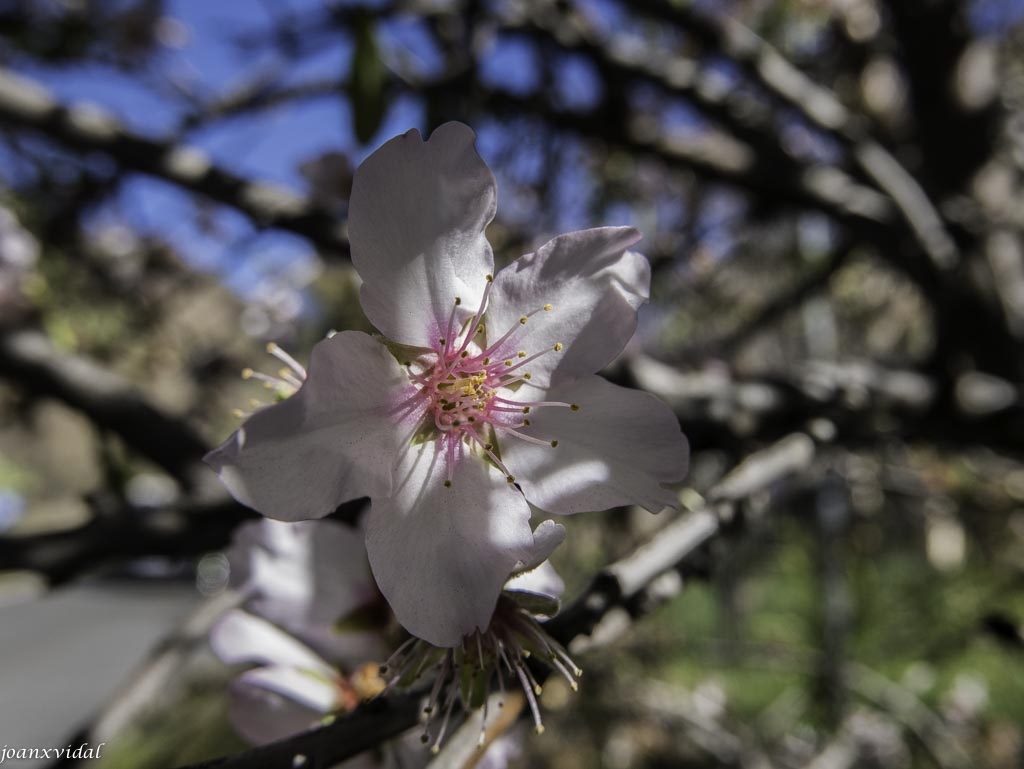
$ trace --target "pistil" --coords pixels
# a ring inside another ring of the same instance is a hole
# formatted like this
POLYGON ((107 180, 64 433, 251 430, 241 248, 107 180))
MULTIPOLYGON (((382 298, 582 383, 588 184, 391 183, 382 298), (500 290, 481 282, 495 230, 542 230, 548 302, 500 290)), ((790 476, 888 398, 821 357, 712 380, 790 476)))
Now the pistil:
POLYGON ((517 401, 498 392, 513 393, 533 376, 525 368, 544 355, 562 352, 561 342, 533 354, 522 348, 511 354, 500 354, 537 314, 553 310, 552 304, 545 304, 523 315, 492 344, 477 338, 484 332, 487 304, 493 284, 493 277, 488 275, 479 307, 468 323, 461 325, 456 321, 462 298, 455 297, 443 338, 439 338, 432 352, 433 362, 427 357, 421 370, 409 372, 410 381, 418 387, 419 397, 427 399, 426 407, 443 447, 447 466, 445 486, 452 486, 453 467, 460 458, 465 445, 476 446, 513 484, 515 480, 501 459, 495 440, 501 435, 539 445, 556 447, 558 440, 543 440, 520 431, 531 424, 523 415, 535 408, 550 407, 579 408, 573 404, 543 400, 517 401))

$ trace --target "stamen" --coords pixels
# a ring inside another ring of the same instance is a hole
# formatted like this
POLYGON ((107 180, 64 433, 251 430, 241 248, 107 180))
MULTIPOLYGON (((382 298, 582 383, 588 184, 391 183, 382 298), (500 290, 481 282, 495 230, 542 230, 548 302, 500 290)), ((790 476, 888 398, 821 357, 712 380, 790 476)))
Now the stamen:
POLYGON ((529 684, 525 673, 523 664, 520 662, 515 667, 515 671, 520 681, 535 722, 535 729, 538 734, 543 734, 544 728, 535 695, 529 684))
POLYGON ((490 696, 484 698, 484 700, 480 731, 477 743, 479 749, 484 747, 486 740, 486 734, 490 696))
POLYGON ((438 736, 434 744, 431 748, 431 752, 435 755, 440 752, 440 747, 449 724, 451 715, 456 699, 456 689, 453 688, 449 695, 444 716, 438 736))
POLYGON ((550 446, 550 442, 526 435, 510 427, 496 425, 495 427, 520 439, 533 444, 545 446, 550 446))
POLYGON ((276 343, 271 342, 266 345, 267 352, 277 358, 284 363, 303 380, 307 377, 306 369, 300 364, 295 359, 276 343))
POLYGON ((433 713, 436 708, 441 689, 448 674, 450 667, 450 654, 445 654, 439 671, 431 690, 427 705, 424 710, 425 715, 433 713))
POLYGON ((480 304, 475 314, 466 329, 465 337, 458 351, 460 353, 467 348, 470 341, 476 334, 479 329, 482 318, 486 309, 489 296, 494 278, 490 273, 485 276, 486 282, 485 290, 482 295, 480 304))
POLYGON ((530 413, 522 409, 528 408, 547 407, 571 407, 571 404, 563 402, 539 401, 516 401, 504 398, 500 396, 493 396, 492 401, 518 407, 514 410, 518 411, 523 410, 523 413, 530 413))
POLYGON ((485 355, 492 355, 514 334, 532 317, 544 308, 540 308, 520 317, 518 326, 514 324, 497 342, 490 345, 482 354, 485 355))
POLYGON ((465 430, 483 449, 486 454, 491 460, 505 475, 508 483, 514 483, 515 479, 508 469, 493 451, 493 444, 487 443, 482 439, 473 427, 466 426, 465 430))
POLYGON ((399 659, 404 655, 405 651, 415 644, 417 640, 415 637, 409 637, 380 667, 380 672, 383 677, 393 666, 397 666, 399 659))
MULTIPOLYGON (((443 349, 446 345, 448 340, 453 339, 456 311, 461 302, 461 301, 457 296, 450 312, 446 330, 446 334, 444 338, 439 340, 440 346, 443 349)), ((439 354, 442 350, 438 350, 439 354)))
MULTIPOLYGON (((540 357, 554 350, 544 350, 522 360, 507 372, 504 373, 510 373, 530 363, 540 357)), ((511 366, 511 361, 505 361, 506 366, 511 366)), ((517 357, 524 358, 523 354, 517 357)))
POLYGON ((287 369, 283 368, 278 372, 280 379, 298 389, 304 383, 287 369))

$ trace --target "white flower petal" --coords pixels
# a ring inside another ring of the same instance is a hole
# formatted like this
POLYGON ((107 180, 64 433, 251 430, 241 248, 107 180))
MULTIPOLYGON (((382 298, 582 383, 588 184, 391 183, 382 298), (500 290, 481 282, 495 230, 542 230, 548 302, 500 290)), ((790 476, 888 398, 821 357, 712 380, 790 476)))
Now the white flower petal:
POLYGON ((546 561, 529 570, 518 574, 507 582, 505 588, 506 590, 531 593, 543 596, 552 599, 559 599, 564 591, 565 587, 564 582, 551 563, 546 561))
POLYGON ((502 459, 516 477, 529 502, 551 513, 568 514, 636 503, 655 513, 666 506, 679 506, 675 494, 661 485, 681 480, 687 470, 688 448, 673 412, 661 401, 650 394, 611 384, 599 376, 590 376, 565 386, 552 388, 544 396, 546 400, 579 404, 579 411, 558 407, 541 407, 530 412, 531 426, 522 428, 520 432, 545 441, 558 440, 557 447, 538 445, 507 436, 501 440, 502 459))
POLYGON ((331 678, 335 674, 330 665, 302 643, 267 621, 238 609, 227 611, 211 630, 210 643, 215 653, 225 664, 253 663, 294 667, 316 672, 331 678))
POLYGON ((534 532, 534 546, 529 559, 517 565, 516 572, 525 572, 536 568, 548 560, 551 555, 564 540, 566 535, 566 530, 564 526, 551 520, 545 520, 538 525, 534 532))
POLYGON ((493 254, 483 232, 496 211, 495 179, 474 148, 474 131, 459 123, 447 123, 436 129, 426 143, 415 129, 386 143, 363 162, 355 173, 349 211, 349 231, 353 263, 362 278, 361 302, 368 319, 388 338, 404 344, 431 348, 445 335, 456 296, 461 299, 458 319, 463 320, 475 313, 486 285, 486 276, 493 271, 493 254))
POLYGON ((317 344, 313 349, 306 382, 296 395, 255 413, 223 445, 204 457, 236 499, 270 517, 285 520, 321 517, 333 511, 341 502, 362 496, 385 494, 390 490, 392 467, 400 447, 422 414, 408 413, 409 399, 415 392, 405 373, 386 347, 364 333, 350 331, 338 334, 317 344))
POLYGON ((560 235, 534 253, 523 256, 499 272, 494 281, 486 318, 488 339, 495 341, 520 322, 520 318, 551 304, 551 310, 537 313, 512 337, 498 354, 511 357, 521 350, 530 356, 540 352, 546 353, 526 367, 537 385, 561 384, 599 371, 618 355, 635 332, 638 308, 649 296, 650 270, 646 257, 626 250, 640 239, 639 233, 630 227, 606 227, 560 235))
POLYGON ((243 674, 228 686, 228 716, 234 728, 247 741, 254 745, 264 745, 306 731, 316 725, 322 719, 323 712, 306 706, 266 686, 265 675, 256 669, 243 674))
POLYGON ((231 547, 227 553, 231 567, 231 585, 248 596, 247 607, 255 613, 283 627, 317 651, 333 659, 366 659, 378 651, 379 643, 372 634, 334 631, 337 621, 358 609, 381 599, 369 569, 362 531, 330 520, 304 521, 289 523, 265 519, 247 522, 236 530, 231 547))
POLYGON ((503 585, 518 562, 529 559, 534 546, 529 507, 520 492, 492 465, 469 453, 456 463, 450 489, 443 484, 447 477, 445 458, 436 441, 429 441, 410 447, 397 470, 393 497, 374 500, 367 518, 367 551, 377 583, 398 619, 409 632, 439 647, 458 645, 464 635, 487 628, 503 585))

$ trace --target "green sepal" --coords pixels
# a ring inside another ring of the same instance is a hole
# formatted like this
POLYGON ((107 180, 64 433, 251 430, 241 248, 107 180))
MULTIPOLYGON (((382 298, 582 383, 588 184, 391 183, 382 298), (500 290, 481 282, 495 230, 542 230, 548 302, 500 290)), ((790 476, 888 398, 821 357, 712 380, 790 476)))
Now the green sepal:
POLYGON ((528 591, 514 590, 506 590, 505 593, 517 606, 533 616, 554 617, 560 609, 560 599, 545 595, 528 591))

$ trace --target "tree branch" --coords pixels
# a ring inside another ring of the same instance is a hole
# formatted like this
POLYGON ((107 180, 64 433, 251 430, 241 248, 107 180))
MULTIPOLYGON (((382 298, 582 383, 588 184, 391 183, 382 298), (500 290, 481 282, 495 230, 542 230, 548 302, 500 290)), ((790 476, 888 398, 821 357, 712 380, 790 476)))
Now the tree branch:
POLYGON ((190 472, 208 449, 203 440, 178 418, 166 413, 146 400, 127 382, 88 359, 56 350, 43 332, 30 330, 0 331, 0 377, 8 379, 34 397, 45 396, 53 397, 84 413, 94 424, 119 436, 129 446, 186 484, 190 484, 190 472))
POLYGON ((0 68, 0 121, 39 133, 70 148, 86 152, 97 151, 106 154, 125 169, 156 177, 235 208, 249 216, 258 227, 286 229, 309 238, 319 246, 341 256, 348 256, 349 250, 347 238, 337 217, 316 208, 308 201, 284 189, 246 180, 214 165, 204 152, 195 148, 141 136, 122 124, 113 116, 94 106, 66 106, 53 97, 44 87, 9 70, 0 68))
MULTIPOLYGON (((639 600, 661 575, 679 568, 719 531, 721 516, 732 517, 751 494, 772 488, 784 480, 809 468, 814 457, 814 443, 804 435, 795 435, 750 456, 709 493, 709 503, 674 520, 631 554, 601 571, 591 585, 568 609, 544 625, 552 637, 567 646, 580 635, 590 635, 596 626, 615 609, 630 605, 636 614, 653 607, 651 600, 640 605, 639 600)), ((327 725, 238 755, 196 764, 187 769, 293 769, 296 765, 306 769, 325 769, 398 735, 416 725, 420 720, 422 692, 412 692, 371 701, 327 725)))

